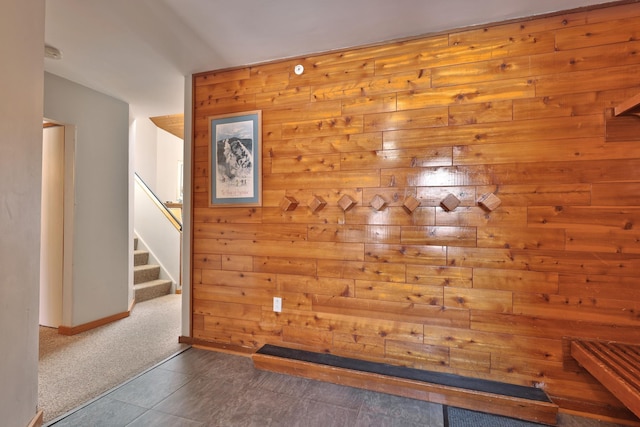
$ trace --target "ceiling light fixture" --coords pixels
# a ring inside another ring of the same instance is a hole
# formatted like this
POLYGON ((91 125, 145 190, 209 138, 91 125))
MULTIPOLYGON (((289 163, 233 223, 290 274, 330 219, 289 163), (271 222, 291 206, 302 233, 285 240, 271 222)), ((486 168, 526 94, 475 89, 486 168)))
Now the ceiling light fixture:
POLYGON ((47 44, 45 44, 44 51, 44 56, 47 58, 58 60, 62 59, 62 53, 59 49, 47 44))

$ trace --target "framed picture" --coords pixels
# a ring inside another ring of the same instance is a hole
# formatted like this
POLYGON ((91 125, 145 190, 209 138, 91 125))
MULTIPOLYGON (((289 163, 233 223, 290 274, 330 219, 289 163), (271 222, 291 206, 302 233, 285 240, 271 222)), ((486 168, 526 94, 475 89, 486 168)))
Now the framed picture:
POLYGON ((262 200, 262 191, 261 114, 260 110, 209 117, 209 175, 210 179, 209 190, 209 206, 261 206, 262 200))

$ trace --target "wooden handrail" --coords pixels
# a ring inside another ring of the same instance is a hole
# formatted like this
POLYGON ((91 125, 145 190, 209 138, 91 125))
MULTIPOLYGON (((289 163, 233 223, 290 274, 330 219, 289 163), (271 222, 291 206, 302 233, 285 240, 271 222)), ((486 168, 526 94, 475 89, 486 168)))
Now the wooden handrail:
POLYGON ((137 182, 143 190, 150 198, 162 212, 165 216, 178 231, 182 232, 182 223, 170 210, 155 194, 147 185, 137 173, 135 173, 136 184, 137 182))

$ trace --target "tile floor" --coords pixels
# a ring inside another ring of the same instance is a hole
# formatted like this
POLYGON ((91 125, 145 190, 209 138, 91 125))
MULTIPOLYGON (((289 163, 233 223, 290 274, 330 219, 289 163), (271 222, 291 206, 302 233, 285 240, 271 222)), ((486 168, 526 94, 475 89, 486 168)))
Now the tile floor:
MULTIPOLYGON (((346 426, 401 426, 444 427, 443 406, 435 404, 264 371, 254 369, 250 358, 241 356, 190 348, 110 392, 66 417, 50 423, 52 427, 87 426, 129 427, 254 426, 346 426)), ((612 424, 560 414, 559 426, 584 427, 604 427, 612 424)))

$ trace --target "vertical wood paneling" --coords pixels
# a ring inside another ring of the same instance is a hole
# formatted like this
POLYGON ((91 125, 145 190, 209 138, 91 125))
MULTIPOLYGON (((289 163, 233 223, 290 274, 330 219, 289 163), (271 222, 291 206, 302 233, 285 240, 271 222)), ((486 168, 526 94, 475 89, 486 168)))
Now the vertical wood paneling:
POLYGON ((575 363, 568 363, 567 340, 574 337, 640 342, 640 150, 640 126, 637 140, 605 141, 605 112, 640 91, 640 2, 451 32, 446 34, 196 75, 194 80, 193 219, 193 336, 205 340, 256 348, 268 343, 544 388, 563 408, 614 417, 626 413, 615 399, 575 363), (263 206, 254 208, 208 208, 208 118, 212 115, 258 109, 263 112, 263 206), (501 201, 493 211, 479 206, 478 197, 491 193, 501 201), (286 195, 300 202, 295 210, 283 211, 279 205, 286 195), (347 194, 356 204, 345 212, 337 202, 347 194), (283 297, 283 313, 272 312, 273 296, 283 297), (316 196, 327 202, 323 209, 308 208, 316 196), (440 205, 449 196, 460 202, 453 208, 440 205), (421 203, 408 209, 405 203, 410 195, 421 203), (300 77, 292 72, 298 62, 306 67, 300 77))

